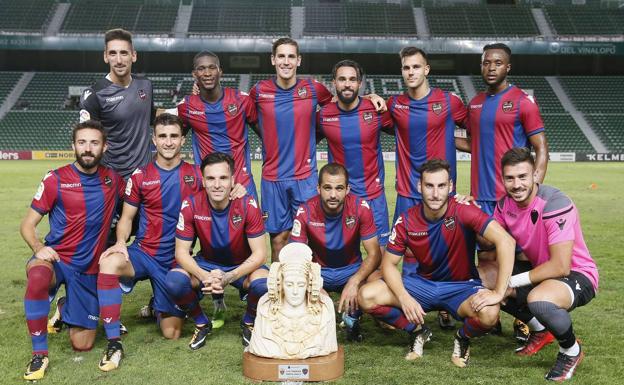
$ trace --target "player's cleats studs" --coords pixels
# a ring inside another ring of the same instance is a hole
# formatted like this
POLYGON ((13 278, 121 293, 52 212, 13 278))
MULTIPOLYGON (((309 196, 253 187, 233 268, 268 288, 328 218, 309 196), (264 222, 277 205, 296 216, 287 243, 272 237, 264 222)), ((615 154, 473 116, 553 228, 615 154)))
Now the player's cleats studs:
POLYGON ((526 343, 528 339, 530 334, 530 330, 528 326, 525 323, 518 319, 515 319, 513 325, 514 332, 514 336, 517 341, 518 342, 522 344, 526 343))
POLYGON ((122 345, 120 341, 116 340, 110 340, 108 344, 107 348, 103 357, 99 363, 99 369, 103 371, 110 371, 115 369, 119 367, 122 358, 124 353, 122 345))
POLYGON ((531 356, 536 354, 545 346, 553 342, 556 338, 549 331, 545 330, 541 331, 535 332, 530 332, 530 335, 525 345, 516 349, 516 354, 524 356, 531 356))
POLYGON ((360 320, 357 318, 349 316, 346 312, 343 312, 342 317, 343 321, 345 325, 347 338, 348 341, 357 342, 363 342, 363 336, 361 333, 360 320))
POLYGON ((59 297, 56 302, 56 308, 54 313, 52 317, 48 320, 47 329, 49 334, 55 334, 61 332, 64 324, 61 318, 61 309, 64 305, 67 297, 59 297))
POLYGON ((470 339, 461 337, 456 334, 454 341, 454 347, 453 352, 451 358, 452 363, 457 366, 461 368, 466 367, 469 361, 470 355, 470 339))
POLYGON ((455 328, 455 323, 448 311, 439 311, 437 316, 439 327, 444 330, 454 330, 455 328))
POLYGON ((26 370, 23 377, 26 380, 32 381, 42 379, 49 364, 49 360, 47 356, 41 354, 37 354, 32 356, 31 360, 27 366, 26 370))
POLYGON ((217 301, 214 301, 214 310, 212 320, 212 328, 214 329, 218 329, 224 326, 225 320, 225 316, 226 308, 225 303, 221 300, 217 301))
POLYGON ((557 356, 557 359, 554 365, 549 372, 545 375, 545 379, 552 381, 563 382, 563 381, 571 379, 575 372, 578 366, 584 358, 584 352, 581 350, 577 356, 569 356, 563 353, 559 352, 557 356))
POLYGON ((432 335, 431 330, 427 326, 423 325, 416 330, 410 334, 410 344, 408 348, 408 352, 404 359, 409 360, 415 360, 423 356, 424 347, 425 343, 429 341, 432 335))
POLYGON ((155 318, 155 314, 153 306, 154 302, 154 297, 152 296, 149 301, 148 305, 144 305, 139 311, 139 317, 141 318, 148 319, 155 318))
POLYGON ((242 344, 244 347, 248 347, 251 340, 254 325, 241 322, 242 336, 242 344))
POLYGON ((209 321, 209 323, 200 327, 196 327, 194 331, 193 338, 192 336, 190 343, 189 341, 189 346, 191 350, 195 350, 199 349, 205 345, 207 337, 211 334, 212 329, 212 325, 209 321))
POLYGON ((128 330, 126 326, 120 321, 120 334, 124 335, 128 334, 128 330))

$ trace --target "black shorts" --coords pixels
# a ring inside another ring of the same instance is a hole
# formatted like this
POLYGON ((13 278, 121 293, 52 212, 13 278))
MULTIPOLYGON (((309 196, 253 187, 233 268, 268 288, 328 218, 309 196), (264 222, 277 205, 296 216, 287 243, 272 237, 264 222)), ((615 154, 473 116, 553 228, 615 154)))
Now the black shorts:
MULTIPOLYGON (((576 271, 570 271, 570 273, 567 277, 556 278, 556 280, 563 282, 570 288, 573 295, 573 300, 572 305, 566 310, 571 311, 577 307, 583 306, 590 302, 595 296, 595 291, 591 282, 584 274, 576 271)), ((535 287, 534 285, 530 285, 516 288, 516 300, 518 304, 525 305, 527 304, 527 298, 529 294, 535 287)), ((531 270, 532 268, 531 264, 526 261, 516 261, 514 266, 513 273, 514 275, 531 270)))

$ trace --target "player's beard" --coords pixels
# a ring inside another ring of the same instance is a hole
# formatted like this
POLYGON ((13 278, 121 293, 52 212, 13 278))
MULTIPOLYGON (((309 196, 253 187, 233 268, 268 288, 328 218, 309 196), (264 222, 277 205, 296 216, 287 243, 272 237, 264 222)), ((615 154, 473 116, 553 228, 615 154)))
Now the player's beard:
POLYGON ((98 166, 103 156, 103 152, 97 155, 96 155, 89 151, 80 154, 77 152, 75 153, 77 162, 83 169, 88 170, 92 169, 98 166), (94 159, 91 161, 87 161, 82 158, 86 156, 90 156, 94 159))
POLYGON ((358 90, 353 89, 352 92, 352 96, 350 97, 345 97, 343 94, 344 89, 337 93, 338 98, 342 103, 346 105, 350 105, 352 103, 357 99, 358 95, 358 90))

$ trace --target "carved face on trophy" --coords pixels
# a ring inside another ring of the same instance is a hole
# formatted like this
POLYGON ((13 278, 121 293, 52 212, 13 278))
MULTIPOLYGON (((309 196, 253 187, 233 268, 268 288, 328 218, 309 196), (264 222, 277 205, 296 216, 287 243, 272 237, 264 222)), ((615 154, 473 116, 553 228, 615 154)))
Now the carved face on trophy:
POLYGON ((330 297, 321 293, 322 283, 319 264, 312 262, 312 251, 306 244, 292 243, 284 247, 279 255, 280 261, 272 264, 267 282, 269 292, 259 299, 254 331, 249 347, 249 352, 258 356, 285 359, 300 359, 317 356, 327 355, 337 350, 334 307, 330 297))

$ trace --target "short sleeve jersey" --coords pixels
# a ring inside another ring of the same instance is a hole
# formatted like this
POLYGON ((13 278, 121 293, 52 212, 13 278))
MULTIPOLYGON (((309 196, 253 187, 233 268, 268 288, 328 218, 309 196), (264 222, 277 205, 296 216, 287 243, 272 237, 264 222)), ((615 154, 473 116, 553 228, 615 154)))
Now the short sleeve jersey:
POLYGON ((456 166, 455 133, 456 126, 464 126, 467 114, 464 104, 457 95, 437 88, 432 88, 427 96, 417 100, 412 98, 407 94, 391 97, 387 103, 395 124, 396 146, 396 187, 398 195, 410 198, 423 199, 417 188, 420 178, 419 168, 428 160, 436 158, 447 160, 451 167, 451 177, 455 186, 457 177, 456 166))
POLYGON ((536 102, 534 98, 519 88, 513 85, 496 94, 492 95, 482 91, 470 101, 468 108, 468 123, 466 128, 471 138, 471 193, 477 200, 490 201, 496 201, 506 195, 501 178, 502 172, 500 164, 501 159, 505 152, 514 147, 530 147, 529 137, 544 132, 544 125, 536 102))
POLYGON ((187 130, 192 128, 192 140, 195 163, 200 164, 203 158, 207 155, 214 152, 222 152, 231 155, 234 159, 236 172, 234 176, 236 182, 246 186, 252 181, 250 153, 247 123, 254 125, 257 121, 256 106, 247 94, 238 90, 224 87, 221 99, 214 103, 207 102, 199 95, 186 96, 177 106, 179 116, 182 120, 187 130))
POLYGON ((325 105, 319 113, 319 121, 318 126, 320 134, 327 139, 329 150, 329 161, 344 165, 348 171, 351 190, 354 194, 365 199, 373 199, 379 197, 384 191, 385 172, 380 141, 381 128, 392 128, 393 124, 390 113, 378 113, 370 100, 360 98, 358 106, 350 111, 341 110, 337 102, 325 105))
POLYGON ((153 88, 150 80, 132 75, 132 80, 126 88, 112 82, 107 78, 100 79, 95 85, 84 90, 80 102, 80 121, 94 119, 100 121, 106 130, 108 137, 107 141, 108 149, 104 154, 102 164, 114 169, 127 180, 136 168, 146 165, 152 160, 151 145, 152 147, 150 124, 154 117, 153 88))
POLYGON ((31 208, 43 215, 49 214, 50 231, 45 238, 45 245, 54 249, 60 257, 62 262, 72 267, 78 272, 86 274, 97 274, 99 270, 99 258, 106 245, 117 203, 122 196, 125 184, 122 178, 110 168, 99 166, 95 174, 86 174, 78 170, 73 163, 49 172, 44 177, 31 203, 31 208))
POLYGON ((257 237, 265 233, 264 225, 261 212, 255 199, 248 195, 242 198, 231 201, 227 208, 220 210, 213 209, 210 204, 205 191, 201 191, 191 195, 183 201, 176 230, 176 238, 191 241, 196 237, 200 240, 201 250, 198 255, 206 260, 226 266, 238 265, 245 261, 252 253, 247 239, 257 237))
POLYGON ((175 233, 182 200, 193 193, 202 190, 202 177, 198 166, 192 165, 183 161, 171 171, 163 169, 153 162, 136 170, 127 182, 125 193, 125 202, 139 208, 139 227, 136 235, 135 242, 143 251, 155 259, 164 266, 171 266, 175 256, 175 233))
POLYGON ((422 204, 418 204, 399 216, 393 228, 386 251, 403 257, 403 276, 417 275, 433 281, 462 281, 478 278, 474 260, 476 241, 476 234, 483 235, 492 218, 473 205, 465 205, 456 203, 454 199, 449 199, 446 214, 439 220, 432 222, 425 217, 422 204), (413 256, 405 255, 407 248, 411 251, 413 256))
POLYGON ((376 229, 370 207, 366 201, 352 194, 347 194, 342 212, 336 216, 329 216, 323 210, 321 200, 319 195, 310 199, 299 207, 291 229, 290 242, 307 243, 313 252, 313 261, 319 263, 322 267, 339 268, 362 261, 360 242, 376 236, 376 229))
POLYGON ((571 261, 571 270, 584 274, 593 284, 594 289, 598 288, 599 277, 597 267, 589 252, 584 240, 577 209, 573 202, 561 191, 553 187, 545 185, 539 185, 537 194, 531 203, 526 207, 521 207, 511 198, 506 196, 499 201, 495 209, 494 217, 515 239, 534 268, 550 260, 549 246, 566 241, 573 241, 573 247, 571 261))
POLYGON ((270 181, 297 180, 305 179, 316 172, 316 116, 317 108, 331 101, 332 95, 324 85, 312 79, 298 79, 295 85, 288 89, 283 89, 278 86, 275 78, 259 81, 250 91, 250 95, 256 106, 258 114, 258 123, 262 133, 263 151, 263 159, 262 178, 270 181))

